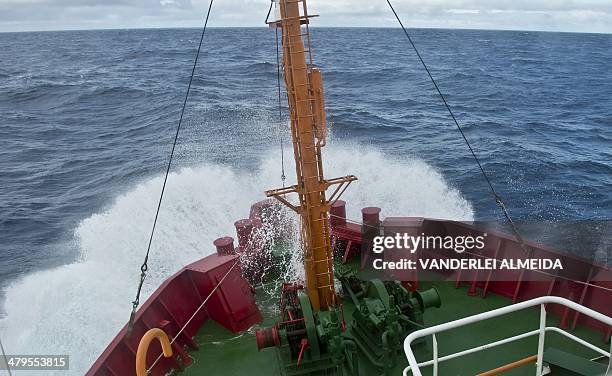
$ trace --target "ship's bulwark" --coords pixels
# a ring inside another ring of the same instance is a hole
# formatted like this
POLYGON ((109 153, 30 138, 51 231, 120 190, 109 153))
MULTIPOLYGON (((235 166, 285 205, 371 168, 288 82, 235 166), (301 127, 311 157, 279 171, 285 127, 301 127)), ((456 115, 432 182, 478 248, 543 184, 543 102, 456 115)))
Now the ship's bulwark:
MULTIPOLYGON (((366 279, 374 277, 412 281, 417 285, 423 281, 431 282, 454 281, 457 287, 463 284, 469 285, 471 295, 485 297, 491 293, 511 298, 515 302, 547 295, 555 295, 567 298, 612 317, 612 270, 605 265, 533 242, 527 241, 522 245, 512 236, 480 223, 473 224, 454 221, 414 217, 388 217, 383 220, 377 219, 379 229, 373 229, 372 225, 360 226, 341 219, 346 210, 346 202, 339 202, 332 210, 332 215, 337 217, 331 232, 341 248, 337 251, 347 259, 360 253, 362 259, 360 274, 366 279), (486 246, 457 254, 446 249, 420 249, 413 253, 402 249, 389 249, 382 253, 372 252, 372 243, 367 234, 378 235, 382 232, 386 237, 401 234, 449 237, 484 236, 486 246), (444 266, 450 257, 469 264, 471 259, 486 265, 486 259, 495 259, 490 265, 497 265, 497 269, 455 269, 450 261, 447 268, 439 268, 434 271, 419 268, 422 259, 444 266), (418 266, 413 269, 400 269, 376 270, 377 259, 393 263, 407 258, 418 266), (533 269, 516 268, 525 263, 533 269), (550 263, 551 269, 538 269, 550 263), (554 269, 555 264, 562 267, 554 269)), ((555 306, 550 310, 565 317, 560 327, 583 325, 599 330, 605 342, 609 341, 612 331, 600 322, 583 315, 576 315, 568 322, 567 311, 555 306)), ((367 217, 365 211, 372 208, 364 208, 364 223, 367 217)))
MULTIPOLYGON (((192 339, 201 327, 208 321, 212 320, 235 333, 241 332, 261 321, 262 317, 254 298, 252 288, 242 276, 239 264, 233 267, 239 261, 236 255, 212 254, 186 267, 163 283, 142 306, 136 315, 133 332, 129 338, 125 337, 127 327, 122 329, 88 371, 87 376, 118 375, 129 375, 135 373, 135 350, 145 332, 151 328, 160 327, 173 339, 185 325, 184 331, 176 338, 174 357, 178 349, 187 348, 193 351, 198 349, 198 345, 192 339), (197 310, 210 295, 209 299, 201 310, 197 310), (185 326, 194 313, 194 318, 185 326)), ((162 358, 152 370, 151 375, 165 375, 169 370, 180 367, 176 358, 162 358)), ((151 366, 162 351, 158 342, 154 342, 149 349, 146 364, 151 366)))

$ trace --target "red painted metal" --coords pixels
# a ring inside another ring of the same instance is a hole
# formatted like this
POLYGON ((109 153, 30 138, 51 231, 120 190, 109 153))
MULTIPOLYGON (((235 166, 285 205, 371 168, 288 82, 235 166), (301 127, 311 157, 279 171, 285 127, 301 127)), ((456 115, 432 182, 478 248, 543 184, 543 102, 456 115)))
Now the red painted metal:
POLYGON ((296 368, 299 368, 305 349, 309 346, 308 340, 305 338, 303 338, 300 343, 300 350, 297 361, 296 366, 296 368))
MULTIPOLYGON (((578 303, 582 305, 588 291, 589 285, 590 284, 593 272, 593 267, 591 267, 587 278, 586 280, 587 284, 582 285, 582 289, 581 296, 578 302, 578 303)), ((576 311, 574 315, 573 321, 571 329, 573 330, 576 328, 578 320, 580 314, 576 311)))
POLYGON ((260 351, 265 348, 280 346, 280 338, 277 327, 273 326, 268 328, 259 329, 255 331, 256 342, 258 350, 260 351))
MULTIPOLYGON (((484 285, 482 293, 482 297, 486 297, 493 272, 494 271, 490 270, 487 275, 487 278, 484 284, 484 285)), ((503 243, 503 239, 499 237, 498 242, 493 255, 493 258, 498 258, 501 247, 502 249, 503 243)), ((550 290, 548 295, 550 295, 550 290)))
POLYGON ((381 209, 377 207, 367 207, 362 209, 362 216, 363 224, 366 226, 378 226, 380 223, 380 215, 381 209))
MULTIPOLYGON (((421 233, 423 219, 416 217, 387 217, 382 222, 384 236, 393 236, 398 233, 405 233, 411 236, 419 236, 421 233)), ((395 262, 405 259, 417 262, 418 254, 409 252, 404 249, 386 248, 383 255, 384 261, 395 262)), ((386 272, 386 278, 408 282, 415 289, 418 284, 418 270, 393 270, 392 273, 386 272)))
POLYGON ((332 236, 336 236, 338 238, 342 240, 350 240, 357 243, 361 244, 362 240, 361 226, 358 224, 350 223, 346 223, 346 225, 337 227, 333 227, 332 236))
POLYGON ((330 212, 330 227, 342 226, 346 225, 346 202, 342 200, 336 200, 332 205, 330 212))
MULTIPOLYGON (((532 242, 525 242, 532 258, 555 258, 562 257, 578 269, 584 271, 584 277, 572 281, 553 273, 544 273, 536 271, 496 270, 494 279, 491 273, 460 273, 453 271, 449 272, 449 278, 455 278, 458 284, 469 283, 472 289, 481 288, 483 297, 490 293, 508 297, 516 301, 522 301, 545 295, 553 295, 573 299, 585 306, 612 317, 612 270, 602 265, 532 242)), ((416 233, 424 232, 428 235, 452 236, 487 234, 487 244, 495 244, 478 251, 472 257, 516 258, 525 258, 525 253, 513 236, 487 229, 483 230, 474 225, 454 221, 423 218, 418 218, 422 223, 416 233)), ((361 227, 347 223, 346 225, 338 224, 332 227, 332 235, 340 245, 351 240, 353 248, 361 248, 361 227)), ((573 313, 571 325, 585 325, 600 331, 604 334, 604 341, 609 341, 612 334, 612 329, 597 321, 583 315, 573 313)), ((411 233, 416 232, 413 223, 415 217, 404 217, 408 224, 403 232, 411 233)), ((430 257, 443 258, 445 253, 434 250, 422 250, 430 257)), ((553 305, 551 311, 562 317, 564 313, 562 308, 553 305)), ((394 223, 394 230, 399 231, 398 225, 394 223)), ((401 218, 394 218, 394 221, 401 221, 401 218)), ((572 313, 567 312, 567 320, 572 313)))
POLYGON ((255 228, 261 228, 264 222, 268 222, 272 221, 271 226, 278 224, 273 222, 274 218, 276 218, 275 211, 279 210, 280 206, 279 202, 272 198, 264 200, 255 203, 251 207, 249 218, 252 222, 255 228))
POLYGON ((364 247, 360 246, 361 269, 363 270, 365 266, 372 262, 373 260, 382 258, 382 256, 371 251, 374 238, 380 235, 380 215, 381 209, 377 207, 366 207, 361 210, 362 216, 362 224, 360 229, 361 233, 362 242, 368 245, 364 247), (364 250, 368 250, 368 253, 363 253, 364 250))
POLYGON ((244 251, 247 247, 251 238, 251 236, 254 227, 252 219, 241 219, 234 223, 236 229, 237 237, 238 235, 239 252, 244 251))
MULTIPOLYGON (((154 327, 163 327, 172 339, 185 324, 232 266, 238 256, 212 254, 184 268, 164 282, 147 300, 138 311, 135 318, 133 333, 129 338, 125 338, 126 326, 122 329, 88 371, 87 376, 124 375, 135 375, 135 355, 138 344, 145 332, 154 327)), ((191 340, 198 330, 209 320, 213 320, 235 333, 247 329, 262 319, 261 315, 252 294, 251 288, 241 275, 240 267, 236 267, 228 275, 226 279, 213 294, 205 306, 194 318, 175 342, 180 347, 198 348, 191 340)), ((162 358, 153 369, 151 375, 160 376, 177 367, 176 358, 162 358)), ((161 352, 161 348, 158 342, 152 342, 147 359, 147 364, 152 364, 161 352)))
POLYGON ((346 263, 351 256, 352 241, 350 240, 348 240, 348 241, 345 248, 342 259, 342 263, 346 263))
POLYGON ((213 243, 216 248, 218 254, 221 255, 230 255, 235 254, 235 248, 233 242, 235 240, 231 237, 223 237, 216 239, 213 243))

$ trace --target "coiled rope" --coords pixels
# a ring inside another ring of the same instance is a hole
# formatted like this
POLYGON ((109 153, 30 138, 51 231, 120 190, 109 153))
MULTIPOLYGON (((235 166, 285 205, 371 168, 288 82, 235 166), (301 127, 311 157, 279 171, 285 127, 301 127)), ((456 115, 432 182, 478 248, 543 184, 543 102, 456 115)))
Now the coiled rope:
POLYGON ((148 260, 158 218, 165 190, 174 155, 188 99, 196 69, 208 22, 214 0, 210 0, 206 16, 204 25, 201 32, 198 48, 195 56, 191 73, 180 115, 177 126, 169 159, 165 173, 162 187, 156 211, 152 228, 149 239, 146 253, 141 268, 140 278, 135 299, 132 303, 132 309, 127 328, 126 337, 130 336, 132 331, 136 312, 139 305, 141 292, 148 268, 148 260))
POLYGON ((459 123, 445 97, 441 91, 437 83, 407 30, 404 26, 400 18, 390 0, 386 0, 395 17, 416 54, 444 105, 466 144, 472 156, 483 176, 492 193, 497 204, 500 208, 506 220, 510 226, 521 248, 527 253, 529 253, 522 237, 519 232, 506 207, 504 202, 501 197, 496 191, 493 185, 459 123))

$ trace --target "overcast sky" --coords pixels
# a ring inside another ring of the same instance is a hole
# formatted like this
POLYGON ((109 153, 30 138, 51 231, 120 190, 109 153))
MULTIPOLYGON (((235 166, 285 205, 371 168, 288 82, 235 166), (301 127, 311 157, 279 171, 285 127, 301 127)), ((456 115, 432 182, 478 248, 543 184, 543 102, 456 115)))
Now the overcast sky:
MULTIPOLYGON (((394 5, 408 27, 470 28, 594 32, 612 33, 612 0, 393 0, 394 5)), ((209 0, 0 0, 0 31, 49 30, 112 28, 190 27, 201 26, 203 14, 209 0)), ((393 27, 397 26, 385 0, 309 0, 310 12, 322 15, 316 21, 316 26, 356 26, 393 27)), ((269 0, 215 0, 210 22, 210 26, 261 26, 269 5, 269 0)))

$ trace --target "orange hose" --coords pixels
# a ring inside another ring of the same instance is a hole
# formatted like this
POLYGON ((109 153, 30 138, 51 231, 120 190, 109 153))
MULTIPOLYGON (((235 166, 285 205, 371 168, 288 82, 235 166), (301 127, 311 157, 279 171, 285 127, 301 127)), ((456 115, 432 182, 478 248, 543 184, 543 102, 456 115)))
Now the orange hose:
POLYGON ((477 376, 494 376, 513 369, 523 366, 527 364, 533 363, 537 361, 537 355, 535 355, 510 363, 492 370, 487 371, 483 373, 478 374, 477 376))
POLYGON ((154 339, 158 339, 161 343, 163 353, 166 358, 171 357, 173 353, 172 351, 171 344, 166 333, 162 330, 158 328, 153 328, 146 332, 139 342, 136 357, 136 372, 137 376, 147 376, 146 360, 148 349, 151 343, 154 339))

